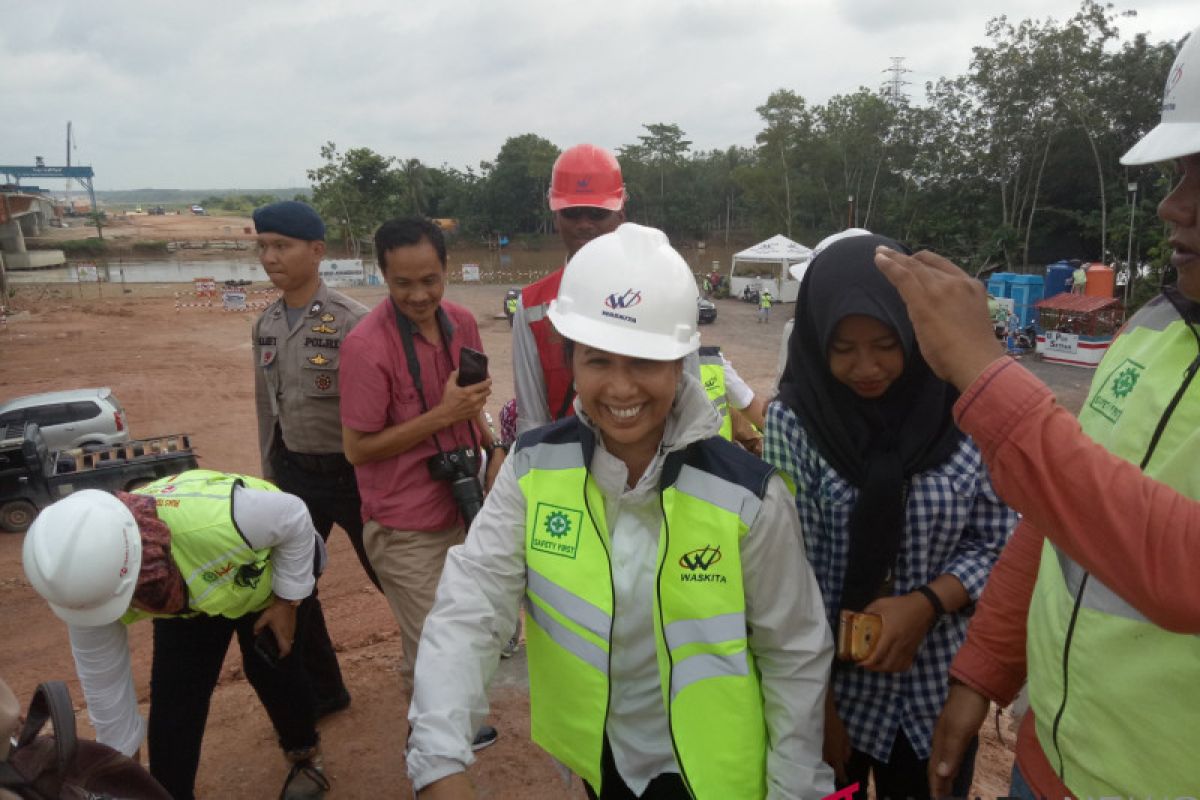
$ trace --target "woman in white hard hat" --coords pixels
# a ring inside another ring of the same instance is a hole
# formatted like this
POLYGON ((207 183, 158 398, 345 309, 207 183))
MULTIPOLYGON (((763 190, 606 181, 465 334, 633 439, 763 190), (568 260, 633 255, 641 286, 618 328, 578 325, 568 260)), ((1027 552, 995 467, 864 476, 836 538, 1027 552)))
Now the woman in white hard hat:
POLYGON ((604 798, 812 798, 830 792, 833 774, 821 761, 823 694, 832 645, 814 578, 806 562, 790 492, 770 467, 716 435, 721 421, 697 379, 682 369, 682 359, 697 349, 696 284, 688 267, 658 230, 628 224, 585 245, 568 264, 549 318, 566 341, 576 388, 575 416, 525 434, 502 470, 464 545, 451 551, 422 640, 410 716, 409 773, 422 798, 474 796, 464 771, 471 762, 471 732, 487 711, 486 684, 525 598, 532 738, 583 780, 589 796, 604 798))
POLYGON ((314 697, 301 659, 289 656, 311 603, 315 564, 324 561, 324 547, 301 500, 260 479, 205 470, 195 470, 160 479, 132 493, 81 490, 45 508, 33 523, 23 543, 23 567, 32 586, 67 625, 77 670, 98 740, 132 757, 146 737, 150 772, 176 800, 192 799, 209 703, 232 637, 238 637, 243 670, 269 715, 291 768, 280 796, 282 800, 319 800, 329 787, 318 750, 314 697), (127 626, 144 618, 153 618, 154 638, 148 730, 139 713, 132 675, 127 626))
POLYGON ((1167 75, 1160 123, 1121 157, 1126 166, 1175 161, 1179 181, 1157 210, 1169 229, 1170 262, 1179 276, 1128 321, 1105 355, 1077 418, 1056 404, 1050 390, 1011 358, 999 357, 990 334, 982 286, 947 261, 929 252, 908 256, 881 249, 875 260, 906 300, 921 349, 933 370, 964 392, 955 410, 956 421, 980 446, 998 491, 1023 517, 996 566, 951 669, 952 688, 934 734, 929 776, 936 796, 946 793, 966 745, 984 722, 992 701, 1007 704, 1027 680, 1030 704, 1018 734, 1010 797, 1188 797, 1200 786, 1200 765, 1194 733, 1200 714, 1200 587, 1195 575, 1200 541, 1200 288, 1200 29, 1194 30, 1167 75))

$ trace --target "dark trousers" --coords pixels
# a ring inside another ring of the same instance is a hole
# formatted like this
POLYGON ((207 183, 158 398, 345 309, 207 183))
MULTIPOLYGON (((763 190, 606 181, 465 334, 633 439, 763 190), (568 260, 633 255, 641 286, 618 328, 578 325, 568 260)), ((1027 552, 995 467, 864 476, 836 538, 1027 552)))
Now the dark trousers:
MULTIPOLYGON (((316 530, 326 542, 335 522, 345 530, 368 577, 378 590, 379 583, 363 548, 361 510, 361 503, 352 466, 343 459, 344 467, 326 472, 315 472, 304 468, 293 459, 285 448, 277 444, 272 456, 272 467, 277 485, 284 491, 300 497, 306 504, 316 530)), ((347 692, 320 603, 314 589, 314 605, 303 654, 305 666, 309 673, 317 704, 322 705, 341 705, 337 701, 347 692)))
MULTIPOLYGON (((860 789, 854 795, 855 800, 868 800, 868 779, 873 774, 875 782, 875 795, 878 800, 905 800, 909 798, 924 800, 931 797, 928 779, 928 759, 918 758, 902 730, 897 735, 889 760, 885 762, 878 761, 862 751, 854 750, 846 767, 850 783, 843 785, 839 784, 839 789, 858 782, 860 789)), ((973 778, 978 742, 977 736, 971 742, 965 754, 958 774, 952 784, 952 797, 968 797, 973 778)))
MULTIPOLYGON (((192 800, 201 747, 211 699, 230 640, 235 634, 241 651, 244 673, 267 712, 285 752, 315 746, 318 740, 310 682, 300 659, 291 654, 273 667, 255 652, 253 626, 258 613, 236 619, 205 616, 155 619, 149 722, 147 740, 151 773, 176 800, 192 800)), ((307 600, 298 608, 295 647, 302 647, 312 603, 307 600)))
POLYGON ((600 796, 596 795, 588 783, 584 780, 584 787, 589 800, 690 800, 690 796, 681 776, 676 773, 662 773, 653 778, 641 795, 635 795, 624 782, 616 768, 607 737, 605 737, 601 767, 602 790, 600 796))
POLYGON ((289 459, 287 450, 277 443, 272 455, 271 463, 275 476, 275 483, 284 491, 300 497, 306 504, 316 530, 327 541, 335 522, 345 530, 364 572, 378 590, 383 591, 368 559, 363 543, 363 526, 360 497, 353 466, 342 458, 342 465, 331 471, 312 471, 289 459))

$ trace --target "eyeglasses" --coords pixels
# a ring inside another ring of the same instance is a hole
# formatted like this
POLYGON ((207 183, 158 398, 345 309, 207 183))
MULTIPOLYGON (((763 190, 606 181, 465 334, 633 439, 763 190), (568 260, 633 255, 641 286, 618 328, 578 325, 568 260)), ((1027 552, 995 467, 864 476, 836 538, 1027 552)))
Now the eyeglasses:
POLYGON ((558 212, 566 219, 573 221, 577 221, 585 218, 591 221, 596 222, 602 221, 609 218, 614 212, 604 208, 588 206, 575 206, 561 209, 558 212))

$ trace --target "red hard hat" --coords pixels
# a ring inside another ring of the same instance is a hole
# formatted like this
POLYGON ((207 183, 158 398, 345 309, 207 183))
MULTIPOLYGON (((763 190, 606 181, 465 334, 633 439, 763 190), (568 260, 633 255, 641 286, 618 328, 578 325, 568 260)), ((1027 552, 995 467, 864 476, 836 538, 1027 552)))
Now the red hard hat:
POLYGON ((574 206, 598 207, 614 211, 621 210, 626 197, 619 163, 611 152, 591 144, 580 144, 565 150, 557 159, 554 165, 549 193, 549 206, 552 211, 574 206))

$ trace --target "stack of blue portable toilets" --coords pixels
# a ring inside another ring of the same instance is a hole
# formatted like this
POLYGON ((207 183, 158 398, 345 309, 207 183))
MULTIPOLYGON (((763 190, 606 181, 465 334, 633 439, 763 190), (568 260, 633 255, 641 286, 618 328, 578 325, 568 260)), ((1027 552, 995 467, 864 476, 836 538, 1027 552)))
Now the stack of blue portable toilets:
POLYGON ((1019 320, 1020 327, 1024 328, 1030 325, 1037 325, 1038 315, 1035 305, 1045 294, 1045 279, 1041 276, 1002 272, 992 274, 988 281, 987 287, 989 294, 997 298, 1012 298, 1014 311, 1019 320))
POLYGON ((1050 298, 1062 293, 1070 293, 1072 289, 1072 279, 1074 268, 1066 261, 1060 261, 1047 265, 1045 279, 1045 297, 1050 298))
POLYGON ((1014 310, 1020 320, 1020 324, 1022 328, 1032 325, 1038 327, 1039 314, 1035 304, 1044 297, 1045 279, 1039 275, 1014 274, 1009 282, 1009 291, 1014 303, 1014 310))

